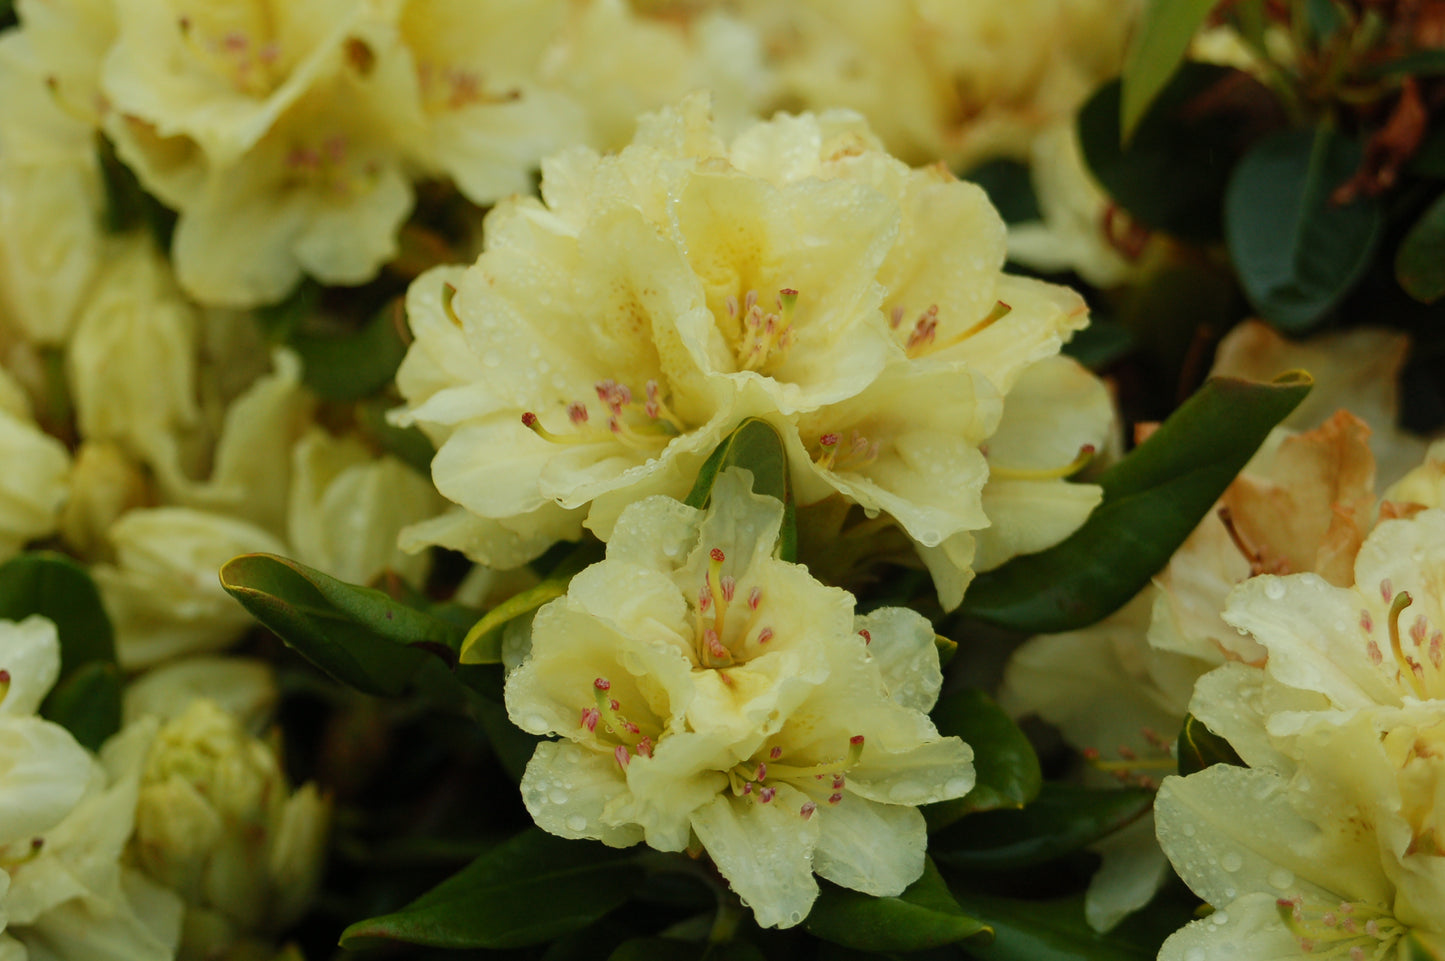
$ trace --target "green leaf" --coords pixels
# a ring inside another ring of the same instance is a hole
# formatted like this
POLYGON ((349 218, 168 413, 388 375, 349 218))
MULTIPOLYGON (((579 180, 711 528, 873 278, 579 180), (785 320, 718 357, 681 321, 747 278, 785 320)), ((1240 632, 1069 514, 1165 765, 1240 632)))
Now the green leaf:
POLYGON ((385 452, 406 464, 428 479, 431 475, 431 463, 435 455, 435 449, 424 433, 416 426, 398 427, 386 421, 386 412, 396 405, 395 401, 382 397, 370 397, 357 404, 356 415, 359 428, 385 452))
POLYGON ((973 870, 1003 870, 1020 868, 1048 861, 1077 850, 1116 831, 1144 815, 1152 808, 1153 792, 1141 789, 1096 789, 1052 782, 1044 784, 1034 801, 1022 809, 989 811, 971 815, 932 835, 929 846, 931 854, 940 864, 973 870))
POLYGON ((1305 22, 1318 45, 1324 44, 1347 25, 1347 19, 1333 0, 1304 0, 1305 22))
POLYGON ((953 943, 989 932, 989 928, 960 908, 931 860, 926 860, 923 875, 897 897, 874 897, 824 882, 804 925, 808 931, 825 940, 864 951, 915 951, 953 943))
POLYGON ((644 878, 642 870, 628 861, 632 854, 591 842, 568 841, 531 827, 491 851, 399 911, 352 924, 341 934, 340 945, 350 951, 376 942, 395 941, 446 948, 510 948, 546 942, 588 926, 628 900, 644 878))
POLYGON ((1437 49, 1429 49, 1415 52, 1396 59, 1366 67, 1362 72, 1364 77, 1370 79, 1379 79, 1410 76, 1423 77, 1445 75, 1445 50, 1437 49))
POLYGON ((110 233, 121 233, 140 227, 147 228, 159 249, 168 250, 178 216, 144 190, 132 170, 117 156, 113 143, 105 136, 97 134, 96 145, 98 164, 105 193, 105 209, 104 226, 110 233))
POLYGON ((754 946, 746 942, 735 940, 717 943, 702 944, 671 938, 656 937, 652 938, 634 938, 620 944, 608 957, 608 961, 764 961, 765 956, 754 946))
POLYGON ((280 302, 254 310, 253 316, 269 340, 275 343, 286 343, 290 341, 295 331, 317 311, 320 305, 323 288, 314 280, 307 276, 280 302))
POLYGON ((492 609, 473 625, 463 639, 460 650, 460 661, 464 664, 500 663, 503 634, 506 624, 519 617, 529 616, 546 603, 565 594, 572 578, 585 567, 597 560, 597 548, 593 542, 584 542, 569 553, 542 582, 527 590, 515 595, 492 609))
POLYGON ((84 568, 66 556, 51 552, 26 552, 0 566, 0 618, 18 621, 37 613, 56 623, 61 648, 61 678, 65 677, 88 662, 115 663, 116 657, 113 631, 94 582, 84 568))
MULTIPOLYGON (((1106 934, 1097 933, 1086 923, 1082 894, 1060 899, 1022 900, 977 893, 954 886, 954 893, 963 907, 988 923, 995 931, 995 938, 986 943, 967 945, 968 955, 980 961, 1154 961, 1168 929, 1157 932, 1151 929, 1136 933, 1127 929, 1128 923, 1106 934)), ((1161 911, 1164 921, 1177 929, 1189 920, 1188 915, 1179 916, 1161 911)), ((1146 912, 1156 911, 1152 905, 1146 912)))
POLYGON ((978 575, 967 591, 960 611, 968 616, 1027 633, 1057 633, 1092 624, 1113 612, 1144 588, 1204 516, 1276 424, 1298 405, 1309 389, 1309 380, 1294 377, 1269 384, 1214 377, 1179 408, 1151 437, 1097 479, 1104 491, 1103 502, 1076 533, 1052 549, 1016 558, 994 570, 978 575))
POLYGON ((756 493, 776 498, 784 504, 784 515, 778 550, 779 557, 788 561, 796 560, 796 531, 795 510, 786 452, 776 428, 760 418, 748 418, 723 440, 703 464, 693 488, 684 502, 690 506, 704 510, 710 501, 712 489, 718 475, 730 466, 748 469, 753 474, 753 489, 756 493))
POLYGON ((380 591, 345 583, 292 560, 272 554, 244 554, 226 563, 220 571, 221 585, 266 627, 336 680, 370 694, 393 695, 403 692, 428 652, 454 663, 463 633, 456 625, 396 602, 380 591))
POLYGON ((1153 0, 1146 8, 1137 26, 1127 53, 1122 73, 1122 95, 1119 114, 1119 123, 1125 142, 1131 136, 1150 105, 1165 87, 1183 60, 1190 42, 1217 0, 1153 0))
POLYGON ((399 299, 387 305, 356 331, 329 335, 300 331, 291 337, 290 344, 302 358, 304 383, 323 399, 337 401, 353 400, 375 393, 390 383, 408 348, 400 333, 402 303, 399 299))
POLYGON ((1086 328, 1078 332, 1063 348, 1063 353, 1073 358, 1092 370, 1099 371, 1130 353, 1136 346, 1134 335, 1120 323, 1094 318, 1086 328))
POLYGON ((97 752, 107 738, 120 729, 122 718, 122 675, 117 663, 100 660, 93 660, 84 663, 59 681, 45 700, 41 711, 44 716, 66 728, 81 745, 97 752))
POLYGON ((1000 157, 970 169, 960 178, 976 184, 988 194, 989 200, 1007 224, 1011 225, 1042 220, 1042 214, 1033 185, 1031 169, 1027 163, 1000 157))
POLYGON ((939 733, 944 736, 957 735, 974 748, 975 786, 965 797, 926 806, 922 809, 931 830, 942 829, 968 813, 1005 808, 1022 808, 1037 797, 1043 781, 1039 761, 1028 739, 1012 720, 981 690, 964 689, 944 697, 931 714, 939 733))
POLYGON ((1411 228, 1398 248, 1395 264, 1396 277, 1401 286, 1410 296, 1423 303, 1432 303, 1445 295, 1445 194, 1441 194, 1411 228))
POLYGON ((55 623, 60 646, 61 668, 57 682, 40 707, 40 715, 65 727, 81 743, 94 751, 121 727, 120 692, 123 680, 117 666, 113 630, 96 587, 87 570, 66 556, 50 552, 27 552, 0 565, 0 618, 18 621, 36 613, 55 623))
POLYGON ((1088 168, 1113 199, 1143 225, 1193 241, 1210 242, 1220 237, 1220 203, 1238 150, 1242 131, 1246 127, 1233 104, 1223 100, 1217 107, 1206 95, 1236 73, 1224 68, 1188 62, 1168 83, 1135 129, 1127 144, 1122 143, 1120 121, 1121 84, 1117 80, 1100 88, 1081 109, 1077 120, 1081 146, 1088 168))
POLYGON ((1316 325, 1355 286, 1370 263, 1384 224, 1381 208, 1376 198, 1361 197, 1344 206, 1332 202, 1331 193, 1354 175, 1363 155, 1363 146, 1322 126, 1319 130, 1287 130, 1263 139, 1246 154, 1227 185, 1224 208, 1225 240, 1247 298, 1266 320, 1288 333, 1301 333, 1316 325))
POLYGON ((1186 714, 1177 741, 1178 774, 1185 775, 1195 773, 1215 764, 1223 763, 1239 766, 1246 766, 1240 757, 1227 740, 1215 734, 1191 714, 1186 714))

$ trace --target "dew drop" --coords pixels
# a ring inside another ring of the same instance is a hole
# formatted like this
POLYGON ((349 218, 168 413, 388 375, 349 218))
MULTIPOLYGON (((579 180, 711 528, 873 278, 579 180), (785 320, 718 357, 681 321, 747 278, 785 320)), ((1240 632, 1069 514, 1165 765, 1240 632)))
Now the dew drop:
POLYGON ((1200 948, 1191 948, 1185 953, 1184 961, 1206 961, 1206 954, 1204 950, 1200 948))
POLYGON ((1194 837, 1196 830, 1193 824, 1184 824, 1182 830, 1186 837, 1194 837))
POLYGON ((790 923, 795 925, 801 922, 802 918, 801 913, 794 911, 789 916, 790 923))
POLYGON ((972 787, 973 783, 970 779, 959 777, 950 779, 945 785, 945 792, 950 796, 961 796, 968 792, 972 787))
POLYGON ((540 715, 536 714, 532 714, 525 717, 525 727, 531 732, 536 733, 548 730, 548 724, 546 719, 540 715))
POLYGON ((1282 582, 1276 578, 1272 578, 1264 585, 1264 592, 1267 598, 1274 600, 1279 600, 1283 598, 1285 594, 1285 588, 1282 582))
POLYGON ((1226 911, 1221 910, 1215 912, 1210 916, 1210 920, 1217 926, 1222 926, 1228 923, 1230 919, 1226 911))
POLYGON ((569 795, 564 791, 559 788, 555 787, 549 793, 549 799, 553 804, 560 805, 564 804, 569 800, 569 795))
POLYGON ((568 829, 575 832, 581 832, 586 828, 587 824, 586 820, 583 816, 574 814, 567 817, 565 823, 568 829))
POLYGON ((926 792, 920 784, 913 782, 903 781, 893 784, 888 792, 890 800, 903 803, 914 803, 926 796, 926 792))
POLYGON ((1243 859, 1238 853, 1232 852, 1228 852, 1221 858, 1221 866, 1225 871, 1232 872, 1237 872, 1243 867, 1243 859))
POLYGON ((1294 883, 1295 877, 1291 871, 1283 868, 1276 868, 1270 872, 1267 879, 1270 884, 1276 888, 1281 889, 1287 889, 1294 883))

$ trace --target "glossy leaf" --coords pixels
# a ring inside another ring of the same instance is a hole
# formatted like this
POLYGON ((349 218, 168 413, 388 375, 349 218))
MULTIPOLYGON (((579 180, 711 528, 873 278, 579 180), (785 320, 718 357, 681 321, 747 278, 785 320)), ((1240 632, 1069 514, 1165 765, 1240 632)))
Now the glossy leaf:
POLYGON ((1242 127, 1241 119, 1226 108, 1203 110, 1196 105, 1208 101, 1207 94, 1233 73, 1225 68, 1191 63, 1184 65, 1160 93, 1125 145, 1120 134, 1121 88, 1119 80, 1101 87, 1080 110, 1077 123, 1082 151, 1089 169, 1112 198, 1142 224, 1189 240, 1212 241, 1220 235, 1220 203, 1237 153, 1242 127))
POLYGON ((923 810, 932 831, 943 828, 969 813, 1004 808, 1022 808, 1037 796, 1043 781, 1039 761, 1028 739, 1012 720, 983 691, 966 689, 944 696, 931 714, 940 734, 959 736, 973 748, 976 785, 965 797, 926 806, 923 810))
POLYGON ((1323 127, 1316 130, 1286 130, 1257 143, 1239 164, 1227 187, 1224 207, 1226 243, 1247 298, 1266 320, 1288 333, 1304 332, 1320 321, 1354 287, 1370 263, 1384 224, 1380 204, 1375 198, 1361 197, 1343 206, 1332 201, 1331 194, 1354 174, 1362 157, 1363 146, 1323 127))
POLYGON ((1178 774, 1183 775, 1192 774, 1218 763, 1246 766, 1229 742, 1216 734, 1191 714, 1186 714, 1177 742, 1178 774))
POLYGON ((723 440, 702 465, 695 483, 684 503, 700 509, 708 505, 717 476, 728 467, 742 467, 753 474, 753 490, 757 493, 778 498, 784 505, 784 516, 778 552, 782 559, 792 561, 796 559, 796 532, 795 511, 786 451, 776 429, 766 421, 756 418, 748 418, 723 440))
POLYGON ((490 610, 468 630, 462 642, 460 661, 464 664, 500 663, 503 632, 508 623, 520 617, 529 616, 546 603, 564 595, 572 578, 585 567, 599 559, 596 542, 587 541, 571 550, 551 571, 545 579, 531 588, 517 594, 490 610))
POLYGON ((1434 201, 1408 232, 1398 248, 1395 264, 1396 277, 1402 288, 1412 297, 1424 303, 1432 303, 1445 295, 1445 194, 1434 201))
POLYGON ((1132 919, 1105 935, 1095 931, 1086 923, 1082 894, 1060 899, 1028 900, 985 894, 955 886, 953 890, 960 904, 994 928, 995 936, 991 941, 967 945, 968 955, 978 961, 1154 961, 1166 934, 1190 920, 1188 913, 1169 910, 1173 905, 1151 906, 1143 912, 1153 924, 1135 924, 1132 919))
POLYGON ((396 301, 379 311, 357 330, 329 335, 309 332, 299 332, 292 335, 290 345, 301 357, 303 364, 303 378, 307 386, 323 399, 338 401, 352 400, 375 393, 391 381, 407 349, 401 335, 400 301, 396 301))
POLYGON ((613 849, 591 842, 568 841, 532 827, 500 845, 397 912, 358 922, 344 930, 339 944, 350 951, 376 942, 393 941, 447 948, 510 948, 546 942, 590 925, 625 902, 642 881, 642 870, 629 862, 631 851, 613 849))
POLYGON ((66 556, 50 552, 29 552, 18 555, 0 566, 0 618, 18 621, 36 613, 55 623, 60 646, 61 668, 57 682, 40 707, 40 715, 66 727, 80 743, 94 750, 121 727, 120 695, 121 677, 116 661, 114 634, 97 589, 87 570, 66 556))
POLYGON ((93 660, 84 663, 61 679, 46 698, 41 713, 48 719, 66 728, 82 746, 96 752, 106 740, 120 729, 122 720, 122 695, 123 677, 117 664, 111 661, 93 660))
POLYGON ((1205 515, 1276 424, 1298 405, 1310 388, 1308 378, 1294 376, 1269 385, 1228 378, 1213 378, 1180 407, 1151 437, 1097 479, 1104 490, 1103 502, 1076 533, 1052 549, 1018 558, 975 578, 964 598, 962 612, 977 619, 1028 633, 1060 632, 1092 624, 1118 609, 1144 587, 1205 515))
POLYGON ((394 601, 381 591, 345 583, 294 561, 271 554, 245 554, 226 562, 220 573, 221 585, 265 626, 335 679, 370 694, 399 695, 429 652, 453 662, 464 632, 456 625, 394 601))
POLYGON ((33 614, 42 615, 55 623, 61 647, 61 678, 65 677, 86 663, 94 661, 114 663, 116 656, 113 630, 94 582, 84 568, 66 556, 50 552, 26 552, 0 565, 0 618, 19 621, 33 614))
POLYGON ((1114 832, 1142 816, 1152 808, 1153 792, 1140 789, 1096 789, 1057 783, 1045 783, 1034 801, 1020 810, 987 811, 966 817, 930 837, 930 851, 938 863, 957 868, 999 870, 1015 869, 1045 862, 1079 849, 1114 832))
POLYGON ((717 943, 703 944, 675 939, 659 938, 635 938, 622 943, 608 957, 608 961, 764 961, 764 955, 754 946, 746 942, 736 940, 717 943))
POLYGON ((1122 93, 1119 117, 1123 138, 1127 141, 1149 106, 1164 88, 1183 60, 1191 40, 1208 14, 1217 4, 1217 0, 1154 0, 1147 5, 1135 30, 1125 61, 1122 74, 1122 93))
POLYGON ((928 860, 922 876, 897 897, 874 897, 824 882, 818 898, 804 923, 808 931, 825 940, 866 951, 917 951, 988 934, 987 926, 965 913, 955 900, 933 862, 928 860))

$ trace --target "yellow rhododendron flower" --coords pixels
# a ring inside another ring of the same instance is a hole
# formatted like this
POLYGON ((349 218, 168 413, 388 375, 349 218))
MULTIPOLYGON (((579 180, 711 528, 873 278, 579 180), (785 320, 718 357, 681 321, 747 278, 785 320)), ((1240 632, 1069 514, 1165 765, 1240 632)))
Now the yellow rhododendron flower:
MULTIPOLYGON (((408 303, 415 340, 397 378, 408 405, 398 419, 419 425, 439 446, 432 473, 439 490, 478 520, 453 515, 411 535, 408 546, 445 542, 495 566, 526 559, 584 523, 605 539, 623 506, 648 493, 684 494, 704 456, 746 416, 768 419, 783 435, 800 504, 839 493, 872 514, 886 513, 925 551, 950 542, 954 550, 939 563, 946 604, 956 605, 971 572, 972 532, 999 523, 998 559, 1066 537, 1097 501, 1097 488, 1080 488, 1064 523, 1014 528, 1020 517, 1053 517, 1046 507, 992 520, 980 504, 991 465, 981 449, 1006 419, 1007 394, 1086 321, 1083 302, 1069 290, 1002 274, 1005 228, 981 191, 936 167, 916 171, 888 156, 854 114, 785 116, 751 127, 728 144, 719 137, 702 96, 642 119, 634 143, 613 157, 575 148, 544 163, 543 201, 516 199, 499 204, 487 221, 487 248, 471 269, 439 268, 414 282, 408 303)), ((1063 382, 1082 385, 1067 401, 1087 427, 1057 426, 1047 417, 1019 416, 1023 475, 1057 454, 1044 434, 1073 447, 1045 467, 1060 478, 1081 448, 1101 442, 1111 411, 1098 381, 1074 366, 1063 382)))
POLYGON ((660 496, 631 505, 618 520, 606 559, 574 577, 566 596, 540 609, 533 623, 530 655, 506 680, 506 703, 513 722, 532 733, 561 735, 539 746, 522 779, 523 799, 538 825, 555 834, 624 846, 643 841, 663 851, 703 848, 763 926, 791 926, 802 921, 818 892, 813 874, 876 896, 897 895, 923 871, 926 833, 917 805, 961 796, 973 787, 972 751, 956 737, 941 738, 927 716, 942 684, 932 630, 925 618, 903 608, 854 617, 852 596, 814 581, 806 569, 774 558, 783 505, 750 492, 750 474, 731 469, 718 478, 707 513, 660 496))

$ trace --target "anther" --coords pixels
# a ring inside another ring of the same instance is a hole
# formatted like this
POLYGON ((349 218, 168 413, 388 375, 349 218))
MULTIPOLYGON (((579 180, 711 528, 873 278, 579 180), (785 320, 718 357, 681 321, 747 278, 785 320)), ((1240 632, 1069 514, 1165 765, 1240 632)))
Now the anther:
POLYGON ((598 723, 600 719, 600 712, 597 708, 589 707, 581 710, 581 718, 579 726, 587 728, 591 732, 595 732, 598 723))
POLYGON ((871 644, 871 633, 866 629, 862 629, 857 632, 865 640, 865 645, 871 644))
POLYGON ((766 762, 760 762, 755 773, 755 779, 760 782, 765 781, 767 776, 767 767, 766 762))
POLYGON ((759 645, 765 644, 773 638, 774 634, 773 630, 769 627, 764 627, 757 636, 756 641, 759 645))
POLYGON ((760 803, 768 803, 772 801, 776 794, 776 789, 772 787, 769 786, 765 787, 761 787, 758 792, 758 799, 760 803))
POLYGON ((636 752, 638 756, 652 757, 652 753, 653 745, 649 737, 645 736, 641 738, 636 746, 636 752))
POLYGON ((747 602, 750 610, 757 610, 761 599, 762 593, 760 587, 754 586, 749 593, 747 602))
POLYGON ((834 793, 827 799, 829 804, 835 805, 841 802, 844 796, 840 793, 834 793))
POLYGON ((769 753, 770 760, 778 760, 781 756, 783 752, 781 746, 774 746, 769 753))
POLYGON ((626 769, 631 759, 630 755, 625 745, 618 744, 614 750, 614 757, 621 768, 626 769))
POLYGON ((810 819, 816 811, 817 807, 815 802, 809 801, 803 804, 800 809, 800 815, 805 820, 810 819))

